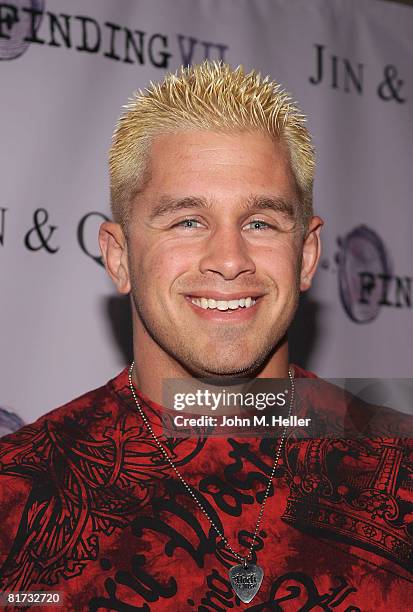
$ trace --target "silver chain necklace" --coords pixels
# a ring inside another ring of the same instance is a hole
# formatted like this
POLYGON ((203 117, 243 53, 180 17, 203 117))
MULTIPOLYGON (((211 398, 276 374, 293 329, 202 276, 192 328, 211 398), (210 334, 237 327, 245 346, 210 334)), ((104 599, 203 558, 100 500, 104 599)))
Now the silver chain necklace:
MULTIPOLYGON (((210 516, 194 492, 193 488, 186 482, 154 432, 151 425, 143 411, 138 400, 132 380, 132 374, 135 363, 133 360, 128 372, 129 386, 139 413, 149 432, 155 441, 159 449, 175 473, 178 478, 220 537, 225 547, 242 563, 229 569, 229 578, 233 589, 243 603, 249 603, 257 593, 262 583, 264 572, 260 566, 249 562, 255 543, 274 475, 278 464, 288 428, 288 424, 284 428, 281 439, 275 458, 263 499, 261 503, 257 521, 247 556, 242 556, 234 550, 223 533, 210 516)), ((294 399, 295 388, 293 375, 290 368, 288 372, 291 390, 290 395, 289 410, 287 419, 290 421, 294 399)))

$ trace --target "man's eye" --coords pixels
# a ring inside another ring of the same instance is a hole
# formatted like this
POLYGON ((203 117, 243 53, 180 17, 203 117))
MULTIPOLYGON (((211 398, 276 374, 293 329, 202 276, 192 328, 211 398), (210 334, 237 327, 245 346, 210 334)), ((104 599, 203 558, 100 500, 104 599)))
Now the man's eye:
POLYGON ((267 223, 263 221, 259 220, 254 220, 250 222, 245 226, 247 229, 260 230, 264 230, 270 228, 271 226, 267 223))
POLYGON ((201 223, 198 220, 189 218, 181 221, 175 224, 173 227, 182 227, 186 229, 192 229, 201 227, 201 223))

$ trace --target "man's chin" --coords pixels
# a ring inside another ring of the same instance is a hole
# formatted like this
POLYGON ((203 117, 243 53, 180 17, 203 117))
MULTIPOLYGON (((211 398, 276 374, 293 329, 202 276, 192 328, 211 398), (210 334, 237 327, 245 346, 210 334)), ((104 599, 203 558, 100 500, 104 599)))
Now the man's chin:
MULTIPOLYGON (((287 339, 284 333, 277 343, 257 343, 253 346, 246 343, 221 344, 221 351, 216 345, 207 347, 202 351, 194 351, 192 347, 171 354, 176 358, 180 353, 185 358, 179 360, 182 366, 194 377, 207 377, 220 379, 239 378, 257 378, 274 354, 287 339)), ((270 335, 276 338, 276 333, 270 335)))
POLYGON ((263 366, 265 360, 261 357, 253 361, 249 360, 224 360, 218 359, 214 361, 208 360, 192 360, 185 364, 187 370, 194 376, 200 378, 210 378, 218 380, 227 380, 231 378, 248 377, 256 377, 258 373, 263 366))

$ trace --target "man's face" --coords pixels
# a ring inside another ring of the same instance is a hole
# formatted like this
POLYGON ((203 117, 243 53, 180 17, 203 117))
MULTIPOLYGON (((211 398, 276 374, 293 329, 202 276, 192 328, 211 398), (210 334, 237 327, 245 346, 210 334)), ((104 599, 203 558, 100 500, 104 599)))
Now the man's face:
POLYGON ((291 213, 297 207, 298 195, 285 146, 258 132, 233 134, 194 131, 158 136, 151 147, 150 180, 134 202, 128 234, 128 271, 135 311, 134 322, 138 345, 140 337, 154 343, 188 371, 201 376, 249 374, 257 370, 284 336, 296 309, 299 294, 302 247, 299 223, 295 229, 291 213))

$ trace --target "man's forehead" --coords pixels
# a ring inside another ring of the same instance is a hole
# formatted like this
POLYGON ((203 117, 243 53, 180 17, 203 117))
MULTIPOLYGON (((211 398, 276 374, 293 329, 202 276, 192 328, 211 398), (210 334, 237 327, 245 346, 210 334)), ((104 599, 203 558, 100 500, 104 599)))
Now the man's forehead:
POLYGON ((267 134, 256 130, 251 131, 225 133, 209 131, 186 131, 168 134, 158 134, 149 145, 147 153, 147 166, 150 176, 156 183, 170 181, 175 185, 192 179, 201 180, 206 178, 212 185, 217 181, 230 181, 233 177, 239 185, 241 179, 248 186, 248 180, 259 181, 267 186, 272 182, 291 179, 294 175, 291 164, 289 150, 284 140, 274 140, 267 134))
POLYGON ((191 131, 157 135, 148 149, 146 180, 137 194, 135 202, 154 218, 184 209, 222 209, 223 205, 232 209, 244 210, 252 207, 277 211, 291 215, 300 198, 288 155, 282 143, 274 143, 269 136, 255 130, 251 132, 220 133, 208 131, 191 131))

